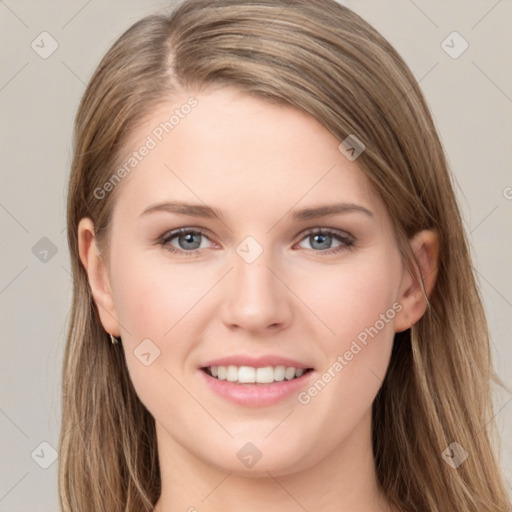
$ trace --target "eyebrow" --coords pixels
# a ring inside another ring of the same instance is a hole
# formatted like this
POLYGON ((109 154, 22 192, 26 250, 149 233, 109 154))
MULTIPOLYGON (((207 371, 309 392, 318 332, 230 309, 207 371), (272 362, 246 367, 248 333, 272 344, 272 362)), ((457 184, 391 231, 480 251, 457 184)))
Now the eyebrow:
MULTIPOLYGON (((223 216, 221 211, 206 205, 185 203, 176 201, 158 203, 150 206, 141 213, 140 217, 156 212, 166 211, 170 213, 213 219, 217 218, 222 220, 223 216)), ((292 214, 293 220, 308 220, 316 218, 352 212, 360 212, 370 217, 374 217, 373 212, 360 205, 352 203, 337 203, 307 208, 295 210, 292 214)))
POLYGON ((176 201, 169 202, 165 202, 152 205, 145 209, 140 216, 144 216, 156 212, 165 211, 178 214, 206 218, 215 218, 222 219, 223 217, 221 212, 214 208, 205 205, 185 203, 176 201))
POLYGON ((307 220, 315 218, 352 212, 360 212, 365 214, 370 217, 374 217, 374 213, 362 206, 352 203, 337 203, 335 204, 324 205, 317 207, 305 208, 294 211, 292 217, 297 220, 307 220))

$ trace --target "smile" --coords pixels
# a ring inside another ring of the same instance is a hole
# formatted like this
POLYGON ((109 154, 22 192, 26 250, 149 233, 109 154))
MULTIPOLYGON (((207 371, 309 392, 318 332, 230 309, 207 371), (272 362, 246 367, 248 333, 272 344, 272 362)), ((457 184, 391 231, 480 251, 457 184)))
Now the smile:
POLYGON ((312 369, 306 368, 299 368, 283 366, 284 365, 259 367, 227 365, 229 366, 210 366, 203 369, 208 375, 217 379, 240 384, 248 384, 252 383, 259 384, 270 384, 274 382, 280 382, 285 380, 289 381, 300 377, 312 369))

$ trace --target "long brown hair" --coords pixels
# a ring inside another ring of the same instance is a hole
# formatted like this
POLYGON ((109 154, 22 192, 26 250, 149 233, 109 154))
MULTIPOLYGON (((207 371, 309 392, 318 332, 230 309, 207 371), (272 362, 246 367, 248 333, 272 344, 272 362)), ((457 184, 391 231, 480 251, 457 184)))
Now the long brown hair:
POLYGON ((59 492, 63 512, 150 512, 162 492, 154 420, 139 400, 129 377, 121 345, 112 345, 101 324, 86 274, 79 257, 77 231, 80 218, 91 217, 102 253, 108 255, 108 238, 112 209, 122 183, 100 200, 94 192, 108 181, 119 164, 131 136, 156 107, 168 101, 179 91, 215 84, 231 86, 271 102, 289 105, 311 115, 341 141, 353 134, 367 146, 357 162, 387 206, 405 262, 413 266, 408 240, 421 229, 435 229, 440 236, 440 259, 437 281, 425 314, 412 328, 396 335, 388 372, 373 405, 373 446, 379 482, 389 500, 408 512, 508 512, 511 506, 497 461, 491 390, 492 381, 502 384, 491 368, 488 329, 447 162, 427 104, 413 75, 391 44, 357 14, 332 0, 192 0, 181 2, 171 13, 148 16, 131 26, 113 45, 95 71, 82 98, 75 121, 74 150, 68 193, 67 226, 73 277, 73 298, 63 370, 62 420, 59 456, 59 492), (445 462, 441 453, 455 441, 469 454, 457 470, 445 462))

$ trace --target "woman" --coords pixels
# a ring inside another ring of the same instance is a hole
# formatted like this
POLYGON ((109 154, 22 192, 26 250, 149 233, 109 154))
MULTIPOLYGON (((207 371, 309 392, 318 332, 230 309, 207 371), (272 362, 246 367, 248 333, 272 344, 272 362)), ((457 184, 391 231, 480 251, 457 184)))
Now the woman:
POLYGON ((260 510, 371 511, 509 511, 510 503, 492 446, 491 380, 499 381, 491 367, 487 326, 444 153, 427 106, 413 75, 391 45, 359 16, 333 1, 279 0, 189 0, 168 15, 150 16, 133 25, 115 42, 92 77, 78 109, 68 201, 68 234, 74 274, 74 295, 63 374, 64 389, 59 478, 61 502, 64 511, 260 510))

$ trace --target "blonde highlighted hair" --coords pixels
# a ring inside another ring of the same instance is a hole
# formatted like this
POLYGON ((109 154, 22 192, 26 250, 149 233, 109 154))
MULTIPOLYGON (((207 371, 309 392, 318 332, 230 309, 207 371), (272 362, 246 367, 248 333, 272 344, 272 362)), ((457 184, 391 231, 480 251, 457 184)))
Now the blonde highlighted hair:
POLYGON ((135 23, 114 43, 97 68, 84 92, 75 121, 74 152, 68 190, 67 229, 73 276, 73 297, 63 369, 62 419, 59 456, 59 493, 63 512, 150 512, 159 498, 161 486, 154 420, 137 396, 130 379, 121 345, 111 345, 103 328, 78 251, 78 223, 82 217, 92 218, 100 248, 107 249, 112 210, 122 183, 100 201, 94 191, 105 184, 120 163, 131 136, 157 107, 169 101, 175 94, 195 88, 227 85, 270 102, 289 105, 311 115, 341 142, 352 133, 367 146, 356 162, 387 206, 404 260, 414 270, 408 239, 422 229, 436 229, 440 239, 440 258, 437 281, 424 316, 410 329, 395 336, 390 365, 383 384, 373 404, 373 446, 378 479, 389 501, 406 512, 509 512, 511 505, 496 457, 496 436, 491 398, 491 382, 501 383, 491 364, 488 329, 448 165, 427 104, 411 71, 386 39, 353 11, 331 0, 187 0, 167 14, 151 15, 135 23), (443 460, 442 452, 453 442, 458 442, 469 456, 456 470, 443 460))

